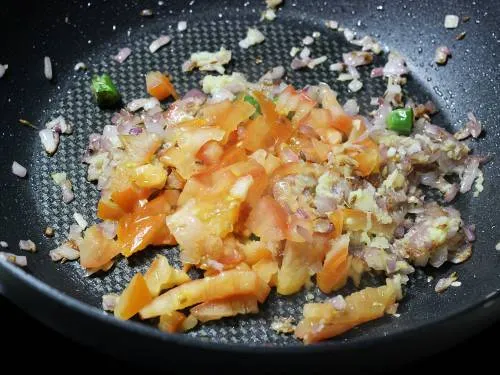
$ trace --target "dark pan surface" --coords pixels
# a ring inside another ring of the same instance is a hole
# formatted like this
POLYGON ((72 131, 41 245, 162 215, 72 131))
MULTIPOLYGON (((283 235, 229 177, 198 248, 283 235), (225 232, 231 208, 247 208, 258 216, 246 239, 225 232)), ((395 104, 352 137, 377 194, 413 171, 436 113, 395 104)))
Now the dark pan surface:
MULTIPOLYGON (((343 1, 332 2, 288 1, 273 23, 258 23, 263 2, 196 2, 167 1, 161 6, 156 2, 109 2, 86 4, 49 2, 33 12, 32 29, 20 32, 15 42, 7 39, 0 62, 10 64, 9 72, 0 81, 1 133, 1 171, 9 171, 13 159, 28 167, 29 177, 23 181, 7 173, 0 183, 3 198, 0 202, 0 239, 6 239, 15 253, 18 239, 32 238, 39 247, 38 253, 30 256, 27 271, 40 280, 72 297, 99 308, 102 294, 120 291, 136 271, 144 271, 159 251, 176 261, 177 250, 152 250, 119 262, 108 274, 85 278, 77 263, 53 264, 47 252, 58 245, 73 221, 72 214, 79 211, 91 222, 95 221, 95 206, 98 196, 95 186, 86 182, 86 168, 80 163, 90 133, 102 131, 102 127, 110 122, 113 112, 99 110, 92 100, 89 85, 91 74, 109 72, 123 95, 124 102, 144 95, 144 74, 151 70, 166 70, 172 74, 176 86, 181 93, 197 85, 202 76, 199 72, 187 74, 181 72, 181 64, 196 50, 216 50, 222 45, 234 52, 228 71, 241 71, 254 81, 271 67, 282 64, 288 68, 288 81, 298 87, 323 81, 328 83, 337 91, 342 102, 352 97, 357 97, 363 113, 370 111, 369 97, 382 95, 385 85, 381 79, 369 79, 370 67, 360 69, 364 88, 355 95, 349 93, 346 85, 335 82, 336 74, 328 71, 328 64, 341 60, 341 54, 354 49, 340 33, 325 29, 323 19, 334 19, 362 34, 371 33, 390 49, 396 49, 406 56, 412 74, 407 89, 410 96, 422 100, 432 99, 441 111, 435 122, 456 130, 464 124, 466 112, 473 110, 486 129, 485 136, 478 141, 470 141, 475 153, 495 156, 498 148, 499 122, 497 98, 500 62, 495 52, 499 45, 500 34, 496 21, 500 15, 497 2, 463 2, 445 1, 433 6, 431 1, 383 2, 343 1), (73 135, 62 137, 58 152, 50 159, 44 154, 37 133, 16 123, 18 118, 26 118, 40 126, 60 113, 76 125, 73 135), (301 47, 301 38, 319 30, 322 36, 311 46, 313 56, 328 55, 328 62, 312 70, 293 72, 289 67, 291 46, 301 47), (61 202, 59 189, 50 178, 50 173, 65 171, 73 182, 76 198, 69 206, 61 202), (265 43, 242 51, 236 44, 245 36, 247 27, 255 25, 266 35, 265 43), (441 44, 449 46, 454 54, 447 66, 438 68, 431 64, 435 48, 441 44), (444 15, 450 13, 472 16, 471 20, 456 30, 444 30, 443 23, 444 15), (147 49, 149 43, 162 33, 174 36, 171 43, 152 55, 147 49), (56 78, 50 83, 44 79, 42 59, 46 55, 52 58, 56 78), (121 65, 109 58, 125 45, 133 50, 131 57, 121 65), (55 239, 45 239, 41 233, 48 224, 56 229, 55 239), (73 66, 81 60, 89 66, 89 72, 73 72, 73 66), (148 6, 156 12, 153 18, 139 17, 138 12, 148 6), (181 34, 175 29, 179 20, 188 20, 188 29, 181 34), (464 41, 456 41, 454 37, 459 31, 468 31, 464 41), (36 21, 34 14, 46 14, 36 21), (264 61, 255 65, 258 56, 264 61)), ((483 302, 500 291, 500 252, 495 251, 498 235, 500 197, 496 192, 500 174, 494 158, 485 168, 485 191, 476 199, 471 193, 459 198, 457 204, 465 221, 476 224, 478 237, 472 259, 463 265, 425 270, 417 273, 400 308, 401 317, 387 317, 361 327, 326 345, 336 345, 340 342, 354 343, 404 332, 412 328, 440 320, 483 302), (433 290, 436 279, 449 274, 452 270, 458 273, 462 285, 438 296, 433 290), (431 283, 427 282, 427 274, 436 277, 431 283)), ((311 293, 317 301, 323 298, 315 288, 292 297, 271 296, 258 315, 226 320, 200 326, 188 335, 212 342, 234 344, 303 345, 291 336, 278 335, 269 328, 274 316, 300 316, 303 305, 311 293)), ((0 18, 1 27, 17 28, 10 18, 22 14, 14 4, 0 18)), ((381 58, 373 65, 382 65, 385 61, 381 58)))

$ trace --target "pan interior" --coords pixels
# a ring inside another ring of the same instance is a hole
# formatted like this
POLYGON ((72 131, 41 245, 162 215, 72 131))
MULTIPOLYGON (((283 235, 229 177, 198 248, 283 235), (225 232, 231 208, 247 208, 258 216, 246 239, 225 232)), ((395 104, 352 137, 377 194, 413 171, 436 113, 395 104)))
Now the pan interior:
MULTIPOLYGON (((31 148, 31 182, 30 200, 38 228, 52 226, 56 232, 54 239, 39 238, 42 250, 30 261, 30 271, 43 281, 88 304, 99 307, 103 293, 120 292, 135 272, 144 272, 156 254, 163 253, 174 263, 178 264, 177 249, 152 249, 119 261, 108 273, 85 278, 77 262, 61 264, 53 264, 46 252, 60 243, 73 220, 73 212, 81 212, 89 222, 96 222, 95 209, 99 194, 95 186, 86 181, 86 169, 81 161, 90 133, 100 133, 105 125, 110 123, 113 112, 100 110, 93 101, 89 86, 90 79, 93 74, 109 73, 122 94, 125 103, 133 99, 145 96, 144 75, 151 70, 168 71, 174 78, 175 85, 181 94, 198 85, 203 75, 199 72, 183 74, 180 67, 193 51, 217 50, 222 46, 233 51, 233 58, 226 72, 242 72, 251 80, 256 80, 270 68, 279 65, 287 67, 287 81, 298 87, 325 81, 338 93, 341 103, 350 98, 356 98, 364 115, 371 111, 370 98, 383 95, 386 86, 381 78, 369 79, 371 67, 384 65, 385 57, 377 57, 373 65, 359 68, 364 88, 356 94, 350 93, 346 84, 336 80, 337 74, 329 71, 328 65, 342 60, 342 53, 356 49, 344 39, 343 33, 327 29, 320 19, 298 17, 291 12, 280 14, 275 22, 258 23, 259 15, 242 5, 224 13, 220 18, 216 13, 209 17, 199 13, 181 15, 188 23, 188 29, 180 33, 176 28, 179 16, 167 16, 145 20, 128 35, 125 31, 102 41, 91 43, 78 61, 84 61, 90 70, 74 72, 72 64, 58 67, 57 84, 59 88, 49 103, 32 115, 38 117, 40 124, 61 114, 76 126, 72 136, 63 136, 57 153, 49 159, 42 151, 37 138, 33 137, 31 148), (313 57, 328 55, 328 61, 312 70, 294 71, 289 68, 291 47, 302 47, 302 39, 316 31, 321 34, 311 47, 313 57), (76 199, 69 205, 62 203, 60 190, 49 177, 53 172, 66 172, 73 183, 76 199), (244 38, 247 28, 256 25, 267 38, 263 44, 244 50, 238 47, 238 41, 244 38), (148 50, 148 44, 162 34, 173 35, 172 42, 152 55, 148 50), (110 56, 126 45, 134 52, 122 65, 113 61, 110 56)), ((257 315, 235 318, 202 325, 188 334, 210 341, 232 343, 286 345, 302 345, 291 336, 280 335, 269 329, 274 317, 293 317, 299 321, 303 304, 312 299, 319 301, 325 297, 315 287, 290 297, 278 297, 273 293, 257 315)), ((473 285, 462 291, 453 291, 439 299, 433 291, 433 284, 427 283, 427 275, 419 271, 409 286, 407 295, 400 308, 401 318, 388 317, 361 327, 342 337, 346 340, 355 340, 365 335, 381 336, 402 330, 414 323, 437 318, 441 312, 448 313, 461 304, 462 293, 467 293, 473 285), (436 305, 440 309, 428 309, 436 305)), ((431 82, 417 75, 412 75, 406 87, 410 96, 420 101, 440 97, 431 82)), ((480 215, 468 196, 459 199, 458 205, 466 222, 480 215)), ((475 255, 473 260, 465 266, 454 267, 462 277, 473 279, 474 266, 484 262, 483 257, 475 255)), ((437 122, 448 126, 453 106, 441 109, 437 122)), ((449 273, 448 267, 438 270, 424 270, 434 276, 449 273)), ((369 284, 375 280, 364 280, 369 284)))

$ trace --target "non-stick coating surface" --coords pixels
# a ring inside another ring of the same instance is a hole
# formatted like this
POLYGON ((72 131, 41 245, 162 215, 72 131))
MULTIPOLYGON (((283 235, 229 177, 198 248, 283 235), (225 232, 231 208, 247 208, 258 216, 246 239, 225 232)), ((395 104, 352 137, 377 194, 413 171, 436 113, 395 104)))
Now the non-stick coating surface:
MULTIPOLYGON (((363 113, 368 113, 370 96, 382 96, 385 85, 381 79, 369 79, 370 67, 360 69, 364 88, 355 95, 348 92, 346 85, 335 81, 336 74, 329 72, 328 65, 341 60, 341 54, 354 49, 340 33, 325 29, 324 19, 334 19, 360 33, 375 35, 388 48, 397 50, 407 57, 412 76, 407 88, 411 96, 422 100, 432 99, 441 110, 435 121, 455 131, 464 124, 467 111, 473 110, 486 129, 484 138, 470 143, 475 152, 495 156, 498 144, 499 123, 497 99, 499 64, 496 51, 500 37, 496 20, 500 13, 496 2, 464 2, 457 8, 456 2, 383 2, 343 1, 335 2, 287 1, 275 22, 258 22, 264 2, 197 2, 129 2, 65 4, 56 2, 46 3, 40 19, 26 14, 34 28, 21 30, 12 20, 23 12, 14 4, 0 17, 1 27, 10 25, 9 32, 18 36, 8 40, 0 63, 9 63, 9 71, 0 82, 0 103, 2 109, 1 166, 6 175, 2 182, 0 237, 8 241, 14 253, 18 239, 31 238, 38 244, 39 252, 29 256, 27 271, 42 281, 99 309, 102 294, 120 291, 135 272, 145 270, 157 250, 148 251, 118 263, 107 275, 85 278, 77 263, 53 264, 47 253, 63 239, 75 212, 81 212, 91 222, 95 221, 95 204, 99 194, 94 186, 85 181, 86 169, 80 162, 90 133, 102 131, 103 126, 109 123, 113 112, 100 110, 93 102, 89 88, 92 73, 110 73, 123 95, 124 101, 144 96, 144 74, 153 69, 171 72, 180 93, 197 86, 202 76, 199 72, 187 74, 181 72, 181 64, 194 51, 219 49, 221 45, 233 51, 233 59, 227 71, 242 71, 253 81, 271 67, 282 64, 287 67, 288 81, 298 87, 323 81, 329 83, 338 93, 342 102, 352 97, 358 98, 363 113), (58 152, 50 159, 42 149, 36 132, 17 124, 17 118, 25 118, 40 126, 60 113, 76 125, 73 135, 62 137, 58 152), (291 46, 300 47, 302 38, 318 30, 322 36, 311 45, 312 56, 328 55, 328 62, 312 70, 293 72, 289 67, 291 46), (50 173, 65 171, 73 182, 77 200, 68 205, 61 202, 59 189, 50 178, 50 173), (237 45, 249 26, 257 25, 266 36, 265 43, 243 51, 237 45), (445 67, 437 67, 432 63, 434 51, 438 45, 448 45, 454 56, 445 67), (443 29, 443 18, 448 13, 472 16, 471 20, 452 31, 443 29), (173 41, 153 55, 147 49, 149 43, 161 34, 173 35, 173 41), (27 180, 20 180, 8 173, 13 159, 28 167, 29 173, 27 180), (49 83, 43 77, 43 59, 45 55, 52 57, 55 79, 49 83), (124 64, 115 63, 110 56, 126 45, 134 51, 124 64), (55 239, 45 239, 41 233, 46 226, 55 227, 55 239), (89 72, 73 72, 73 66, 82 60, 89 68, 89 72), (139 17, 139 10, 151 7, 156 15, 151 18, 139 17), (180 19, 188 22, 188 29, 180 34, 175 27, 180 19), (461 31, 468 31, 465 40, 456 42, 455 37, 461 31), (256 57, 263 59, 261 64, 255 64, 256 57)), ((448 316, 483 301, 499 290, 500 253, 496 251, 499 197, 494 190, 500 178, 494 161, 485 168, 485 189, 478 199, 469 194, 459 198, 457 204, 466 223, 476 223, 478 237, 473 258, 465 264, 417 273, 400 308, 401 318, 387 317, 354 330, 336 341, 358 342, 366 339, 386 336, 448 316), (456 270, 463 285, 438 296, 433 290, 435 281, 427 282, 427 274, 437 277, 448 274, 456 270)), ((188 334, 214 342, 237 344, 302 345, 291 336, 278 335, 269 328, 274 316, 292 316, 299 318, 308 293, 321 298, 315 288, 292 297, 277 297, 273 294, 257 315, 225 320, 201 326, 188 334)), ((176 250, 161 250, 172 259, 176 258, 176 250)), ((40 16, 41 8, 32 13, 40 16)), ((382 57, 375 65, 384 63, 382 57)))

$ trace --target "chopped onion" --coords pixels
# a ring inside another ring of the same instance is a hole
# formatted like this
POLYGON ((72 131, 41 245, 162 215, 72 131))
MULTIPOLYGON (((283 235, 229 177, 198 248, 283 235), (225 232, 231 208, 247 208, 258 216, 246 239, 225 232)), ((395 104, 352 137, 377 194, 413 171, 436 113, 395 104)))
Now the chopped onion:
POLYGON ((276 12, 272 9, 269 8, 262 12, 261 17, 261 21, 264 20, 273 21, 276 17, 276 12))
POLYGON ((43 146, 46 152, 50 155, 52 155, 57 149, 59 142, 59 134, 55 132, 50 129, 44 129, 38 132, 43 146))
POLYGON ((44 74, 46 79, 48 80, 52 80, 53 76, 52 65, 51 60, 49 57, 45 56, 44 59, 44 74))
POLYGON ((363 86, 362 82, 356 79, 354 79, 348 84, 348 88, 353 92, 355 92, 360 91, 363 86))
POLYGON ((380 77, 384 75, 384 68, 382 67, 378 67, 371 70, 370 77, 373 78, 380 77))
POLYGON ((143 108, 147 110, 151 109, 156 106, 160 106, 160 102, 157 98, 151 97, 153 98, 141 98, 133 100, 126 105, 126 109, 131 112, 135 112, 143 108))
POLYGON ((62 198, 64 203, 70 203, 74 198, 74 194, 72 188, 72 184, 70 180, 65 180, 61 185, 62 194, 62 198))
POLYGON ((329 70, 331 71, 335 71, 340 72, 344 70, 344 64, 340 62, 329 65, 329 70))
POLYGON ((27 169, 17 162, 15 160, 12 165, 12 173, 17 176, 23 178, 25 177, 27 173, 27 169))
POLYGON ((345 53, 343 55, 343 60, 346 65, 355 67, 370 64, 373 60, 373 54, 368 52, 360 51, 351 51, 353 52, 345 53))
POLYGON ((6 64, 0 64, 0 78, 2 78, 6 72, 8 68, 8 65, 6 64))
POLYGON ((8 246, 8 243, 5 241, 0 241, 0 247, 5 248, 9 247, 8 246))
POLYGON ((177 26, 177 30, 180 32, 185 31, 187 28, 187 22, 185 21, 179 21, 177 26))
POLYGON ((465 193, 469 191, 472 187, 472 185, 479 173, 479 160, 476 158, 470 158, 461 177, 460 189, 460 193, 465 193))
POLYGON ((448 29, 454 29, 458 27, 459 21, 459 17, 456 15, 446 15, 444 21, 444 27, 448 29))
POLYGON ((113 221, 107 220, 106 220, 98 224, 98 225, 102 230, 105 236, 109 239, 113 239, 116 235, 117 227, 117 223, 113 221))
POLYGON ((326 27, 331 29, 334 30, 338 29, 339 25, 337 21, 331 20, 327 20, 325 23, 325 25, 326 27))
POLYGON ((270 82, 277 81, 283 78, 283 77, 285 73, 285 68, 282 66, 278 66, 274 67, 263 75, 259 80, 259 82, 263 82, 270 81, 270 82))
POLYGON ((76 211, 73 215, 74 220, 75 220, 82 230, 86 229, 88 225, 88 223, 83 216, 83 215, 77 212, 76 211))
POLYGON ((357 115, 359 112, 359 106, 356 100, 357 99, 350 99, 348 100, 347 100, 343 107, 344 111, 348 114, 352 116, 357 115))
POLYGON ((111 294, 107 294, 102 296, 102 307, 104 311, 108 311, 113 312, 118 302, 119 296, 119 295, 113 293, 111 294))
POLYGON ((36 246, 34 242, 28 239, 29 240, 20 240, 19 243, 19 248, 22 250, 33 252, 36 252, 36 246))
POLYGON ((86 70, 87 68, 87 67, 83 62, 79 62, 74 66, 74 70, 77 71, 82 70, 86 70))
POLYGON ((388 77, 392 76, 396 76, 396 77, 404 75, 408 73, 408 70, 406 66, 406 63, 403 57, 396 53, 391 52, 388 57, 388 61, 383 69, 384 76, 388 77))
POLYGON ((47 123, 45 125, 46 128, 51 130, 57 133, 67 134, 71 134, 73 130, 73 127, 71 123, 67 122, 63 116, 56 117, 58 118, 53 119, 47 123))
POLYGON ((121 48, 115 56, 112 56, 113 59, 119 63, 123 63, 130 55, 132 52, 132 50, 130 48, 126 47, 125 48, 121 48))
POLYGON ((467 123, 467 127, 469 130, 473 138, 478 138, 482 131, 482 127, 480 122, 479 121, 471 111, 467 115, 469 120, 467 123))
POLYGON ((454 272, 448 277, 439 279, 435 287, 435 291, 439 293, 444 291, 450 287, 453 282, 454 282, 458 279, 456 272, 454 272))
POLYGON ((17 256, 17 255, 5 252, 0 252, 0 259, 3 259, 9 262, 18 266, 24 267, 27 266, 27 260, 26 256, 17 256))
POLYGON ((171 41, 171 37, 170 36, 162 35, 151 43, 149 47, 150 52, 153 53, 154 53, 159 49, 170 42, 171 41))
POLYGON ((474 242, 476 238, 475 231, 475 225, 473 224, 469 225, 466 225, 463 227, 464 233, 468 242, 474 242))
POLYGON ((338 81, 349 81, 353 80, 353 76, 349 73, 341 73, 337 78, 338 81))

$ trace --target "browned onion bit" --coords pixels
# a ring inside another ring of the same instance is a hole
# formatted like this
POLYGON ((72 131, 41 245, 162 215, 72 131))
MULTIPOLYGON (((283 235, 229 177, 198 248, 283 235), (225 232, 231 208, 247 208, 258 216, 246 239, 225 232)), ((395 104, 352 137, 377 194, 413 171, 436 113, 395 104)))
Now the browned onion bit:
POLYGON ((38 128, 29 121, 25 119, 20 119, 18 120, 20 124, 30 127, 34 129, 36 129, 38 128))
POLYGON ((53 237, 55 232, 53 228, 49 226, 47 227, 46 228, 44 232, 45 236, 49 237, 53 237))
POLYGON ((465 30, 464 32, 459 33, 456 37, 455 39, 457 40, 461 40, 465 38, 466 34, 465 30))
POLYGON ((154 14, 152 10, 150 9, 143 9, 140 13, 141 16, 146 17, 152 17, 154 14))

